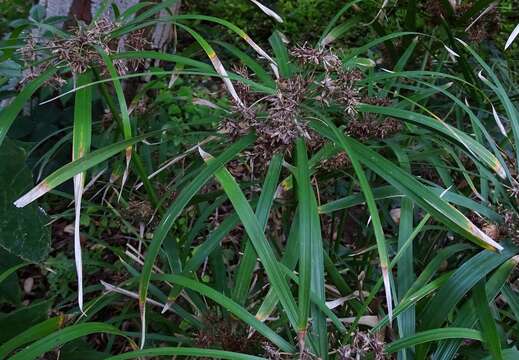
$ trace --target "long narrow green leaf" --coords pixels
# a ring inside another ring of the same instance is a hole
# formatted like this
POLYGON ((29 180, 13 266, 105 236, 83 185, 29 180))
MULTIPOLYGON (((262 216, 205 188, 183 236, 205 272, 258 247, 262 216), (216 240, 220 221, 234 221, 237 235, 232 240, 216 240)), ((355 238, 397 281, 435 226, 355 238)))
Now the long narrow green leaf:
MULTIPOLYGON (((294 215, 290 230, 288 236, 287 244, 284 249, 281 262, 285 267, 291 271, 295 269, 299 258, 298 238, 298 227, 299 223, 297 219, 299 218, 297 209, 294 215)), ((261 321, 265 321, 271 315, 279 301, 276 291, 271 286, 268 292, 258 310, 255 317, 261 321)))
POLYGON ((502 290, 502 294, 504 298, 509 305, 517 321, 519 318, 519 298, 517 294, 513 291, 509 285, 505 285, 502 290))
POLYGON ((28 265, 29 265, 29 263, 23 262, 19 264, 17 264, 7 269, 1 273, 0 274, 0 284, 4 281, 11 275, 17 271, 19 269, 28 265))
POLYGON ((360 16, 355 18, 351 19, 335 27, 329 31, 325 37, 320 40, 319 45, 321 47, 325 47, 345 34, 351 29, 358 25, 361 20, 360 16))
POLYGON ((421 316, 424 319, 422 329, 429 329, 439 327, 445 320, 448 314, 463 297, 470 290, 483 278, 494 269, 513 256, 517 253, 517 249, 510 247, 506 247, 501 253, 493 253, 484 250, 461 265, 449 280, 438 292, 431 300, 424 310, 421 316))
POLYGON ((502 178, 506 178, 506 173, 503 167, 497 158, 477 141, 466 134, 443 121, 441 119, 419 114, 415 112, 387 107, 383 107, 363 104, 358 107, 359 112, 367 112, 381 114, 398 118, 404 119, 414 124, 423 126, 439 132, 444 135, 452 141, 458 143, 496 173, 502 178))
POLYGON ((203 20, 212 22, 217 23, 226 27, 230 30, 234 32, 238 35, 254 49, 259 55, 275 65, 275 61, 268 55, 264 49, 263 49, 251 39, 247 33, 237 26, 230 22, 223 19, 211 16, 201 15, 193 15, 188 14, 184 15, 178 15, 173 18, 179 20, 185 19, 194 20, 203 20))
POLYGON ((14 204, 18 207, 23 207, 39 198, 54 188, 60 185, 74 176, 91 168, 106 160, 134 144, 154 135, 160 134, 164 130, 160 130, 133 137, 130 139, 115 143, 87 154, 79 159, 71 162, 65 165, 52 173, 27 193, 18 199, 14 204))
MULTIPOLYGON (((86 87, 76 92, 74 108, 73 145, 72 152, 72 162, 81 158, 90 151, 92 124, 92 87, 86 87)), ((86 175, 85 171, 75 175, 73 179, 74 185, 74 205, 75 209, 74 230, 74 251, 77 280, 78 298, 78 305, 81 312, 83 312, 83 282, 82 259, 80 235, 80 225, 81 203, 86 175)), ((89 72, 79 76, 77 80, 79 87, 89 82, 91 77, 89 72)))
MULTIPOLYGON (((268 217, 274 200, 281 170, 282 162, 283 158, 281 154, 276 154, 271 160, 256 209, 255 213, 259 223, 264 230, 268 221, 268 217)), ((256 262, 257 255, 253 245, 249 239, 247 239, 244 254, 241 258, 236 277, 236 280, 233 291, 232 296, 234 300, 241 304, 245 303, 253 275, 256 262)))
POLYGON ((0 111, 0 145, 2 144, 9 129, 19 113, 37 90, 56 73, 57 69, 55 67, 51 67, 38 77, 26 85, 23 89, 9 105, 0 111))
POLYGON ((474 303, 478 315, 480 327, 483 336, 483 340, 494 360, 502 360, 503 356, 498 332, 497 331, 497 327, 491 310, 487 301, 487 296, 484 278, 473 288, 473 295, 474 303))
MULTIPOLYGON (((321 296, 311 290, 309 295, 312 303, 319 311, 329 318, 329 319, 341 333, 346 333, 346 329, 339 319, 327 305, 324 299, 320 297, 321 296)), ((280 266, 281 269, 285 275, 297 284, 299 284, 299 277, 292 271, 288 269, 285 265, 281 263, 280 266)), ((323 334, 318 332, 318 329, 314 329, 315 331, 315 336, 323 336, 323 334)), ((326 333, 323 338, 327 338, 326 333)))
MULTIPOLYGON (((517 265, 517 260, 515 256, 501 265, 492 275, 486 283, 487 302, 492 303, 517 265)), ((457 312, 454 320, 451 326, 458 327, 475 327, 477 322, 476 310, 474 307, 473 299, 469 299, 457 312)), ((462 344, 462 340, 447 340, 439 343, 433 357, 434 360, 451 360, 457 355, 457 351, 462 344)))
POLYGON ((386 246, 385 237, 377 206, 373 194, 372 189, 368 181, 365 173, 360 162, 360 156, 355 152, 353 150, 350 144, 346 141, 339 139, 341 147, 343 147, 351 161, 360 186, 365 198, 371 218, 371 222, 374 230, 382 275, 384 286, 389 319, 392 320, 392 311, 393 305, 390 274, 388 269, 389 265, 389 259, 386 246))
POLYGON ((182 191, 168 210, 155 231, 144 261, 139 284, 139 302, 141 314, 142 329, 141 342, 141 348, 143 348, 145 342, 146 324, 146 302, 153 266, 158 255, 162 244, 173 224, 192 198, 210 179, 213 174, 222 166, 230 160, 254 141, 254 135, 249 135, 242 138, 228 148, 218 157, 204 168, 192 182, 186 187, 182 191))
MULTIPOLYGON (((411 243, 403 253, 401 259, 397 264, 397 293, 400 301, 405 295, 411 287, 415 279, 414 266, 413 247, 411 243)), ((401 199, 399 211, 398 246, 400 251, 404 247, 413 230, 414 209, 411 199, 404 197, 401 199)), ((412 336, 415 332, 415 310, 412 306, 397 318, 399 333, 401 338, 412 336)), ((409 158, 399 146, 395 144, 390 144, 397 157, 399 162, 404 170, 411 173, 409 158)))
POLYGON ((263 323, 258 320, 244 308, 226 296, 214 289, 197 281, 178 275, 169 275, 157 275, 152 278, 161 280, 168 281, 195 291, 209 298, 217 303, 233 314, 235 316, 246 323, 264 336, 278 346, 284 351, 290 352, 294 351, 293 346, 263 323))
MULTIPOLYGON (((403 313, 407 310, 412 307, 442 286, 450 277, 452 274, 452 272, 447 272, 449 273, 443 274, 429 283, 422 286, 417 291, 413 293, 407 294, 407 296, 401 300, 394 310, 394 315, 397 316, 403 313)), ((386 314, 383 319, 379 321, 377 325, 371 329, 371 332, 375 333, 381 330, 385 326, 389 324, 389 319, 386 314)))
POLYGON ((96 333, 104 333, 125 336, 123 332, 111 325, 102 323, 90 322, 70 326, 49 335, 35 342, 11 357, 10 360, 32 360, 38 358, 47 352, 54 349, 59 346, 81 337, 96 333))
POLYGON ((161 356, 166 356, 171 357, 182 356, 206 358, 226 359, 233 360, 263 360, 264 358, 243 354, 226 351, 198 348, 172 347, 159 347, 161 348, 148 349, 121 354, 104 359, 107 360, 122 360, 142 358, 155 358, 161 356))
POLYGON ((274 32, 269 39, 269 43, 270 43, 275 55, 276 61, 278 65, 279 74, 281 77, 288 78, 290 77, 292 73, 288 56, 288 52, 287 48, 283 42, 278 32, 274 32))
POLYGON ((465 328, 441 328, 421 332, 409 337, 397 340, 388 345, 384 350, 388 353, 395 352, 406 348, 425 343, 430 342, 447 339, 468 339, 482 341, 481 333, 477 330, 465 328))
MULTIPOLYGON (((489 65, 479 56, 475 50, 462 40, 457 39, 463 46, 483 68, 490 78, 491 82, 489 81, 479 73, 479 76, 482 81, 493 90, 502 103, 504 108, 511 123, 512 130, 516 146, 516 158, 519 158, 519 140, 519 113, 508 95, 508 93, 495 73, 489 65)), ((519 170, 519 163, 516 165, 519 170)))
POLYGON ((311 225, 310 194, 311 189, 308 165, 308 161, 305 144, 302 138, 296 139, 297 169, 297 193, 299 205, 299 234, 298 238, 299 244, 299 286, 298 288, 299 294, 298 298, 299 312, 298 330, 300 343, 304 342, 306 334, 308 318, 310 311, 310 292, 312 268, 311 262, 312 260, 312 241, 311 237, 312 233, 311 225))
MULTIPOLYGON (((121 82, 118 78, 118 73, 114 66, 112 61, 108 55, 100 46, 97 50, 101 56, 108 70, 112 80, 120 108, 123 134, 126 141, 132 137, 132 128, 123 88, 121 82)), ((130 163, 132 155, 132 147, 130 144, 125 151, 126 167, 123 173, 121 184, 121 189, 118 196, 120 197, 128 176, 130 163)))
POLYGON ((197 32, 191 28, 182 24, 178 23, 177 25, 181 28, 185 30, 193 37, 206 53, 214 68, 217 73, 222 76, 222 79, 227 89, 234 100, 239 106, 244 106, 243 102, 238 95, 232 83, 229 78, 228 74, 222 63, 218 57, 216 53, 209 43, 197 32))
MULTIPOLYGON (((328 312, 323 310, 316 302, 324 304, 326 302, 325 289, 325 278, 324 251, 320 219, 317 206, 316 197, 310 182, 308 184, 310 195, 310 215, 311 229, 311 246, 312 260, 311 265, 312 269, 310 295, 312 302, 311 311, 312 325, 312 329, 311 333, 318 342, 317 349, 321 358, 328 359, 328 342, 327 317, 332 316, 328 312), (314 294, 316 298, 314 301, 314 294)), ((326 306, 324 310, 328 310, 326 306)))
MULTIPOLYGON (((478 213, 496 222, 501 222, 502 220, 501 216, 488 207, 462 195, 450 191, 444 194, 443 198, 447 201, 470 210, 478 213)), ((322 214, 328 214, 337 211, 353 207, 354 206, 363 204, 365 201, 362 193, 356 193, 330 202, 319 207, 319 212, 322 214)), ((404 197, 403 193, 391 185, 388 185, 375 188, 373 188, 373 194, 376 200, 404 197)), ((428 188, 438 196, 439 196, 446 190, 438 187, 426 186, 428 188)))
MULTIPOLYGON (((258 221, 244 195, 232 175, 224 168, 221 168, 215 174, 217 179, 224 189, 236 212, 240 218, 243 225, 265 269, 271 285, 275 290, 293 328, 298 330, 297 312, 297 308, 293 297, 286 281, 279 268, 277 260, 273 250, 268 242, 258 221)), ((215 161, 211 155, 201 151, 202 158, 210 165, 215 161)))
POLYGON ((40 339, 51 334, 60 329, 64 322, 64 316, 60 316, 51 318, 29 328, 20 334, 11 339, 4 343, 0 347, 0 358, 6 359, 9 354, 13 351, 20 347, 29 343, 40 339))
POLYGON ((415 178, 365 145, 352 138, 341 133, 331 122, 326 122, 332 133, 320 127, 315 126, 317 131, 337 142, 342 147, 346 150, 351 147, 351 152, 358 156, 359 161, 363 163, 403 193, 408 196, 438 220, 442 222, 454 231, 459 233, 482 247, 492 250, 501 250, 504 248, 492 239, 467 219, 464 215, 451 205, 446 202, 423 185, 415 178))

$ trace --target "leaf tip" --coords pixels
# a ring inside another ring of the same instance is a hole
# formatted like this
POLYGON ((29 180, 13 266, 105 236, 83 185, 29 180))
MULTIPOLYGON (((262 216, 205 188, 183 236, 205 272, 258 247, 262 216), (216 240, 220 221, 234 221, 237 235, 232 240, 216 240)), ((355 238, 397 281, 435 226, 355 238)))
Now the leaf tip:
POLYGON ((203 160, 206 162, 214 158, 213 157, 213 156, 206 152, 200 147, 202 146, 198 146, 198 151, 203 160))
POLYGON ((491 247, 491 249, 500 252, 504 249, 503 246, 498 243, 475 225, 471 223, 471 233, 473 234, 491 247))
POLYGON ((43 181, 24 195, 18 199, 13 203, 16 207, 20 208, 24 207, 32 202, 42 196, 49 191, 50 191, 50 188, 47 182, 43 181))

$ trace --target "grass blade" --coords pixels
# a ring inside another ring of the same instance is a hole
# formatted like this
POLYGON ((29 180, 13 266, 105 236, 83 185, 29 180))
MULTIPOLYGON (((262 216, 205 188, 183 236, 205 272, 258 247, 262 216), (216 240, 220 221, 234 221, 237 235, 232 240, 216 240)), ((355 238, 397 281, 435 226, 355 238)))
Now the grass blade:
POLYGON ((470 289, 471 289, 483 278, 494 269, 510 258, 515 255, 518 249, 506 247, 501 254, 489 252, 484 250, 461 265, 449 280, 428 303, 421 316, 424 319, 422 329, 428 329, 435 328, 441 325, 446 319, 448 314, 470 289))
POLYGON ((111 325, 102 323, 90 322, 70 326, 55 332, 35 342, 11 357, 10 360, 32 360, 38 358, 47 352, 70 341, 77 339, 81 337, 96 333, 104 333, 125 336, 123 332, 111 325))
POLYGON ((161 248, 162 243, 168 234, 175 221, 193 197, 210 179, 213 174, 223 165, 252 143, 254 140, 254 135, 249 135, 242 138, 228 148, 218 157, 202 170, 194 180, 186 187, 182 191, 171 206, 167 211, 155 231, 146 255, 141 274, 139 285, 139 303, 141 315, 141 348, 144 348, 146 328, 146 300, 150 283, 153 266, 161 248))
MULTIPOLYGON (((281 169, 283 157, 277 153, 271 160, 264 182, 256 209, 255 213, 261 227, 265 230, 268 220, 268 216, 274 200, 281 169)), ((257 254, 249 238, 247 239, 244 254, 241 258, 232 295, 233 299, 240 304, 244 304, 246 300, 253 275, 256 262, 257 254)))
MULTIPOLYGON (((499 293, 512 272, 517 265, 517 260, 515 256, 501 265, 492 275, 486 283, 487 302, 491 303, 499 293)), ((473 299, 469 299, 457 312, 456 317, 451 326, 458 327, 475 327, 477 323, 476 309, 474 307, 473 299)), ((457 351, 463 342, 460 340, 447 340, 439 343, 433 357, 434 360, 451 360, 457 355, 457 351)))
POLYGON ((157 275, 152 278, 171 282, 186 288, 193 290, 214 301, 230 312, 239 319, 245 322, 268 339, 278 346, 284 351, 291 352, 294 350, 293 346, 263 323, 258 320, 244 308, 226 296, 210 287, 199 282, 179 275, 157 275))
POLYGON ((409 337, 397 340, 388 345, 385 349, 385 353, 392 353, 410 347, 425 343, 447 339, 468 339, 482 341, 482 336, 480 332, 474 329, 462 328, 443 328, 439 329, 434 329, 421 332, 409 337))
POLYGON ((2 144, 9 129, 19 113, 37 90, 56 73, 57 69, 54 67, 50 67, 49 69, 42 73, 39 77, 28 83, 16 97, 11 104, 0 111, 0 145, 2 144))
POLYGON ((460 212, 418 181, 418 180, 371 149, 352 138, 341 133, 331 122, 326 122, 331 132, 315 125, 317 131, 335 141, 346 150, 350 148, 352 153, 358 157, 359 161, 364 163, 369 168, 412 199, 434 217, 445 224, 450 229, 457 232, 484 248, 492 250, 501 250, 504 248, 492 239, 472 223, 460 212))
POLYGON ((234 100, 239 106, 244 106, 243 102, 239 97, 231 81, 227 72, 222 63, 218 57, 216 53, 209 43, 197 32, 189 27, 179 23, 177 25, 185 30, 195 39, 205 52, 209 58, 216 72, 221 76, 224 83, 227 89, 234 100))
POLYGON ((473 288, 473 297, 475 306, 479 320, 480 328, 483 336, 483 340, 494 360, 500 360, 503 358, 500 340, 495 320, 488 302, 484 278, 473 288))
MULTIPOLYGON (((90 151, 92 124, 92 87, 86 87, 76 92, 74 108, 73 144, 72 157, 72 162, 81 158, 90 151)), ((85 171, 75 175, 73 179, 74 185, 74 204, 75 210, 74 233, 74 253, 77 279, 78 299, 78 305, 81 312, 83 312, 83 281, 82 260, 80 234, 80 225, 81 203, 86 175, 85 171)), ((89 82, 90 78, 90 72, 79 76, 78 81, 79 86, 89 82)))
MULTIPOLYGON (((286 281, 280 269, 274 252, 267 240, 259 223, 244 195, 232 175, 224 167, 215 172, 217 180, 220 182, 240 219, 265 269, 271 285, 275 290, 293 328, 298 330, 297 312, 297 308, 293 297, 286 281)), ((202 158, 210 165, 215 161, 213 157, 205 152, 201 151, 202 158)))
MULTIPOLYGON (((397 265, 397 286, 399 301, 403 298, 410 288, 415 280, 413 261, 413 247, 411 243, 403 253, 401 259, 397 265)), ((405 245, 413 230, 414 210, 412 200, 404 196, 400 202, 398 228, 398 247, 400 251, 405 245)), ((402 338, 414 335, 415 331, 415 307, 411 307, 397 318, 398 323, 399 335, 402 338)), ((409 158, 399 146, 395 144, 390 144, 397 157, 399 162, 405 171, 411 173, 409 158)))
POLYGON ((0 358, 7 358, 7 355, 18 348, 24 345, 29 343, 40 339, 51 334, 59 329, 63 326, 64 322, 64 315, 57 317, 51 318, 29 328, 20 334, 4 343, 0 347, 0 358))
POLYGON ((505 50, 506 50, 511 46, 513 42, 519 34, 519 24, 517 24, 513 31, 511 33, 506 42, 505 46, 505 50))
POLYGON ((170 347, 159 347, 161 348, 148 349, 120 354, 118 355, 106 358, 105 360, 120 360, 148 358, 155 358, 161 356, 167 356, 171 357, 184 356, 198 358, 210 358, 234 360, 263 360, 264 358, 243 354, 226 351, 198 348, 170 347))
MULTIPOLYGON (((98 53, 100 54, 108 70, 112 80, 118 101, 121 114, 122 129, 125 140, 132 138, 132 129, 127 105, 121 82, 118 77, 119 75, 107 53, 101 48, 97 48, 98 53)), ((126 165, 121 182, 121 190, 119 193, 119 198, 121 197, 124 186, 128 177, 130 163, 132 155, 132 145, 129 145, 125 150, 126 165)))
POLYGON ((283 19, 276 13, 272 10, 259 2, 260 1, 254 0, 249 0, 253 3, 262 11, 269 16, 275 19, 277 22, 282 23, 283 23, 283 19))
POLYGON ((299 215, 298 219, 299 223, 299 234, 298 238, 299 244, 299 276, 298 299, 299 311, 298 332, 300 349, 304 349, 304 340, 306 335, 308 318, 310 311, 310 292, 312 269, 312 234, 311 221, 310 196, 311 188, 306 147, 303 139, 299 137, 296 141, 297 169, 297 194, 299 206, 299 215))
POLYGON ((382 225, 372 189, 368 181, 362 166, 359 161, 360 157, 357 153, 352 150, 351 144, 346 141, 342 141, 339 139, 341 145, 348 155, 351 160, 353 168, 357 177, 360 186, 367 204, 376 240, 384 286, 389 319, 392 320, 392 310, 393 304, 391 288, 390 274, 388 270, 389 260, 385 241, 385 237, 382 225))
POLYGON ((397 109, 390 107, 384 107, 369 105, 359 105, 359 112, 367 112, 381 114, 398 118, 404 119, 414 124, 426 127, 441 133, 454 142, 459 144, 494 171, 502 178, 506 178, 506 173, 498 159, 478 142, 466 134, 448 124, 436 117, 432 117, 405 110, 397 109))
POLYGON ((154 135, 160 134, 164 130, 160 130, 138 136, 110 145, 87 154, 79 159, 65 165, 52 173, 27 193, 18 199, 14 204, 18 207, 24 207, 42 196, 54 188, 60 185, 74 176, 91 168, 106 160, 132 145, 154 135))

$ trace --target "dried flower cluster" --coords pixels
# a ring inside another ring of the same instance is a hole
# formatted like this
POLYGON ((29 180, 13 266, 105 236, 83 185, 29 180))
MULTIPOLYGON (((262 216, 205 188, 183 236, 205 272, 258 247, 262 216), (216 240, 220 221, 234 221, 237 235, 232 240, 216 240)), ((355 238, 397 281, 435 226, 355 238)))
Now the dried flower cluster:
POLYGON ((309 81, 300 76, 296 76, 290 79, 278 80, 278 89, 275 95, 267 96, 260 104, 248 87, 244 85, 239 86, 237 92, 241 93, 245 106, 234 106, 236 118, 223 120, 219 130, 234 139, 242 136, 252 130, 256 131, 257 137, 255 148, 251 155, 256 160, 256 164, 260 167, 264 166, 274 153, 286 151, 290 152, 295 139, 299 137, 311 138, 311 133, 300 113, 300 105, 304 99, 309 81), (253 100, 256 106, 246 105, 253 100))
POLYGON ((394 135, 402 130, 402 123, 396 119, 388 117, 382 120, 377 119, 367 114, 366 116, 360 117, 349 122, 347 126, 347 133, 352 136, 362 141, 373 139, 384 139, 394 135))
POLYGON ((512 240, 516 245, 519 245, 519 217, 517 213, 509 210, 503 212, 504 221, 499 230, 501 234, 506 234, 506 236, 512 240))
POLYGON ((268 342, 264 342, 263 344, 264 354, 265 358, 271 360, 281 360, 283 359, 282 355, 278 349, 270 343, 268 342))
MULTIPOLYGON (((306 138, 311 149, 318 149, 324 142, 309 128, 302 104, 307 101, 317 101, 324 107, 329 108, 333 105, 342 108, 347 116, 352 119, 347 132, 360 139, 385 138, 402 129, 400 125, 394 118, 377 121, 374 117, 358 116, 356 109, 357 105, 362 102, 385 106, 389 104, 389 100, 363 96, 358 83, 363 78, 361 71, 345 69, 337 55, 327 48, 314 49, 305 44, 291 49, 290 54, 306 70, 290 78, 277 80, 277 94, 261 98, 246 84, 240 82, 236 83, 236 90, 243 104, 233 106, 234 117, 223 120, 218 130, 234 139, 242 136, 251 131, 256 132, 257 138, 251 157, 255 160, 256 166, 262 168, 276 152, 291 153, 294 141, 299 137, 306 138)), ((338 168, 348 162, 346 155, 339 154, 336 158, 329 160, 329 165, 338 168)), ((235 72, 244 78, 249 80, 249 75, 245 68, 234 68, 235 72)))
MULTIPOLYGON (((106 17, 87 26, 81 24, 73 29, 70 37, 63 39, 53 38, 55 39, 37 41, 33 36, 29 36, 24 47, 18 50, 27 69, 23 82, 30 81, 52 66, 58 67, 67 66, 73 74, 81 74, 94 67, 100 68, 102 72, 106 72, 106 66, 97 49, 100 49, 109 55, 116 53, 124 49, 131 50, 144 50, 150 48, 151 44, 147 39, 144 29, 130 33, 118 40, 111 37, 112 32, 118 25, 106 17), (48 59, 44 59, 44 54, 39 50, 49 50, 51 55, 48 59)), ((124 75, 130 70, 135 71, 141 65, 143 60, 139 59, 124 60, 118 59, 113 62, 119 74, 124 75)), ((56 76, 52 81, 54 85, 63 85, 66 81, 56 76)))
MULTIPOLYGON (((467 29, 467 33, 470 40, 474 42, 480 42, 492 38, 499 33, 501 21, 500 14, 496 5, 491 5, 491 7, 483 14, 478 19, 479 14, 469 20, 467 24, 473 24, 467 29)), ((431 17, 429 17, 431 24, 438 25, 441 21, 441 19, 446 17, 447 15, 441 0, 429 0, 424 4, 425 12, 431 17)), ((456 21, 463 17, 468 10, 472 8, 474 4, 471 2, 467 2, 458 5, 453 8, 456 21)))
POLYGON ((443 7, 442 1, 440 0, 429 0, 424 3, 424 13, 429 15, 429 22, 433 25, 437 25, 441 23, 441 19, 445 18, 447 14, 446 13, 443 7))
POLYGON ((148 223, 152 218, 154 214, 154 210, 150 202, 146 200, 141 201, 137 200, 132 200, 128 202, 128 206, 125 210, 125 216, 131 223, 135 224, 144 223, 148 223))
POLYGON ((93 66, 98 66, 104 63, 96 48, 100 48, 108 54, 112 54, 113 42, 110 38, 110 33, 115 29, 116 25, 108 19, 102 19, 93 23, 92 26, 86 27, 80 26, 75 28, 71 37, 64 39, 53 39, 49 43, 52 52, 57 58, 58 64, 67 64, 74 73, 83 73, 93 66))
POLYGON ((491 222, 474 213, 468 214, 469 220, 479 227, 489 236, 495 240, 503 239, 504 238, 509 239, 516 244, 519 245, 519 215, 514 211, 507 209, 503 205, 498 205, 496 209, 497 213, 501 214, 503 220, 502 224, 491 222))
POLYGON ((323 160, 320 165, 323 169, 330 170, 338 170, 348 168, 351 166, 351 161, 346 152, 342 151, 340 152, 334 156, 328 159, 323 160))
POLYGON ((338 351, 338 358, 342 360, 360 360, 368 358, 369 354, 371 354, 371 358, 377 360, 382 360, 386 359, 383 348, 384 344, 377 336, 359 330, 352 338, 351 344, 341 347, 338 351))
POLYGON ((291 50, 291 54, 294 58, 298 60, 300 64, 304 65, 308 65, 312 64, 318 66, 322 66, 327 71, 336 71, 341 68, 341 63, 339 58, 332 52, 326 48, 315 48, 309 47, 307 43, 300 46, 297 46, 291 50))
POLYGON ((223 319, 213 313, 205 317, 204 321, 204 325, 197 334, 196 345, 203 348, 215 348, 235 352, 253 354, 261 353, 263 349, 265 340, 258 332, 249 337, 248 329, 242 322, 231 319, 232 318, 223 319))
MULTIPOLYGON (((31 34, 29 34, 23 47, 17 50, 20 54, 24 65, 24 70, 23 77, 18 84, 18 87, 22 87, 26 83, 35 79, 48 69, 52 64, 51 62, 43 61, 41 53, 39 51, 39 44, 36 38, 31 34)), ((64 85, 65 81, 59 75, 55 75, 48 81, 48 85, 54 88, 58 88, 64 85)))

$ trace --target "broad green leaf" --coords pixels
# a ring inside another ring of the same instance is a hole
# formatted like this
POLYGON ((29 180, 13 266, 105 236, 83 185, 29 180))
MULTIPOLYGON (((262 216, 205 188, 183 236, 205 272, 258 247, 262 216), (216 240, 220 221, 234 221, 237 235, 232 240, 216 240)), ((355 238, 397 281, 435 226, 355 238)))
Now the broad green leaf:
POLYGON ((33 185, 32 173, 25 164, 26 154, 24 150, 16 146, 14 142, 7 139, 0 148, 0 182, 2 186, 0 190, 0 246, 9 252, 30 262, 42 262, 48 255, 50 248, 50 230, 47 224, 49 220, 44 211, 34 204, 23 209, 19 209, 14 206, 13 202, 18 194, 33 185))
POLYGON ((51 308, 53 299, 42 301, 38 301, 26 306, 22 306, 15 310, 8 313, 0 313, 0 343, 3 343, 15 337, 34 325, 46 319, 51 308))
POLYGON ((37 90, 56 73, 57 69, 55 67, 51 67, 44 72, 37 78, 27 84, 11 103, 0 111, 0 146, 3 142, 9 129, 19 113, 37 90))

